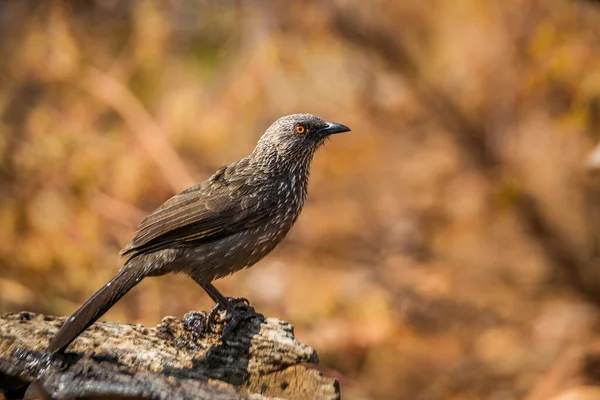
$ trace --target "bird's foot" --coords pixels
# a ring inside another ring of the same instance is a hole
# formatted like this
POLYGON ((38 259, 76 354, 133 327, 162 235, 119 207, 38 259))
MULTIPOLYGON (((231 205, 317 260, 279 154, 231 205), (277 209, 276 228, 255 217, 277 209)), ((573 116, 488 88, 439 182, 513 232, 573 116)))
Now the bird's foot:
POLYGON ((208 327, 216 324, 219 322, 217 317, 219 316, 219 312, 223 310, 223 309, 220 304, 216 304, 216 305, 212 307, 208 314, 206 319, 208 327))
POLYGON ((230 299, 230 303, 232 306, 232 308, 228 309, 225 320, 227 321, 227 325, 224 327, 222 336, 225 341, 231 333, 235 330, 239 323, 253 318, 257 315, 254 309, 250 304, 248 300, 244 298, 239 298, 235 299, 230 299))
POLYGON ((227 302, 226 306, 219 304, 215 305, 210 311, 207 317, 208 324, 220 322, 225 322, 226 324, 222 332, 222 336, 225 341, 229 335, 230 335, 241 322, 252 318, 257 315, 254 309, 250 304, 246 298, 235 298, 227 297, 227 302), (217 322, 217 317, 221 316, 220 311, 224 311, 226 311, 224 318, 217 322))

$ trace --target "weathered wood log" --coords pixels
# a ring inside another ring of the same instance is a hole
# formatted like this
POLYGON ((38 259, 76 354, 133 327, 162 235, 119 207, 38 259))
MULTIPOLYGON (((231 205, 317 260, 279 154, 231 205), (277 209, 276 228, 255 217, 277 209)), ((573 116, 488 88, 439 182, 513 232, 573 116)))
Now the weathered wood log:
POLYGON ((208 318, 206 312, 190 312, 182 319, 166 316, 156 328, 107 322, 96 323, 75 340, 63 355, 49 357, 44 351, 50 339, 65 319, 25 312, 0 316, 0 397, 13 398, 104 398, 177 399, 263 399, 272 397, 295 399, 339 399, 339 388, 335 379, 328 378, 305 364, 319 362, 315 350, 297 341, 289 323, 257 314, 242 322, 223 341, 222 336, 224 312, 218 312, 216 318, 208 318))

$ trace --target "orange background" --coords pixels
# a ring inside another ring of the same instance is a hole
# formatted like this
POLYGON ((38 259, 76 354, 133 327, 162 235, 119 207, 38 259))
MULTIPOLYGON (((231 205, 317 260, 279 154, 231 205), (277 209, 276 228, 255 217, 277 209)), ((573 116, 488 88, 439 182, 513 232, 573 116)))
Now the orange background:
MULTIPOLYGON (((260 313, 292 322, 299 339, 317 349, 324 372, 340 379, 344 399, 519 399, 531 393, 556 361, 572 347, 593 343, 599 320, 598 234, 600 230, 599 187, 595 173, 600 160, 593 152, 600 126, 600 7, 596 1, 529 0, 400 1, 216 2, 198 1, 88 1, 66 2, 5 1, 0 4, 0 308, 0 312, 26 310, 62 315, 71 313, 119 269, 118 250, 131 239, 136 226, 146 214, 175 193, 210 176, 215 169, 248 154, 263 131, 279 116, 304 111, 350 126, 353 132, 336 136, 315 156, 306 208, 287 239, 258 265, 215 283, 227 295, 248 297, 260 313)), ((104 316, 107 320, 155 325, 162 317, 213 306, 207 295, 186 276, 170 276, 145 280, 104 316)))

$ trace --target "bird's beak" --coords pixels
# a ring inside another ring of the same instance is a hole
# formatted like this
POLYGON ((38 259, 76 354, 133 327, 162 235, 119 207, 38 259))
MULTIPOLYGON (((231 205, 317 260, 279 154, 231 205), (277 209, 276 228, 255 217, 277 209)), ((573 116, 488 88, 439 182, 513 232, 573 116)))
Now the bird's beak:
POLYGON ((351 129, 344 125, 337 123, 331 122, 327 122, 325 127, 320 129, 317 133, 322 137, 324 137, 333 134, 334 134, 351 131, 349 130, 351 129))

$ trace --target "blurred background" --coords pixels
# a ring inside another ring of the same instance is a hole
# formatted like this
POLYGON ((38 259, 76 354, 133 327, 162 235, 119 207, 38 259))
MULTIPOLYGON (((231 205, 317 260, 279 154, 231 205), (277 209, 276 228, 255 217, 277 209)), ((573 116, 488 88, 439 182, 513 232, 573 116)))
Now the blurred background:
MULTIPOLYGON (((317 349, 323 372, 339 379, 346 399, 541 399, 566 357, 596 345, 600 323, 600 272, 598 268, 600 224, 600 149, 594 151, 600 129, 600 3, 582 0, 463 0, 254 2, 234 1, 2 1, 0 10, 0 313, 24 310, 61 315, 69 314, 119 270, 118 252, 146 214, 175 193, 210 176, 215 169, 247 155, 263 131, 279 116, 306 111, 352 127, 352 132, 336 136, 316 155, 305 210, 286 240, 271 255, 252 268, 215 282, 226 295, 248 297, 259 312, 292 322, 298 339, 317 349)), ((156 325, 163 316, 212 307, 209 297, 190 279, 180 275, 144 280, 102 319, 156 325)))

